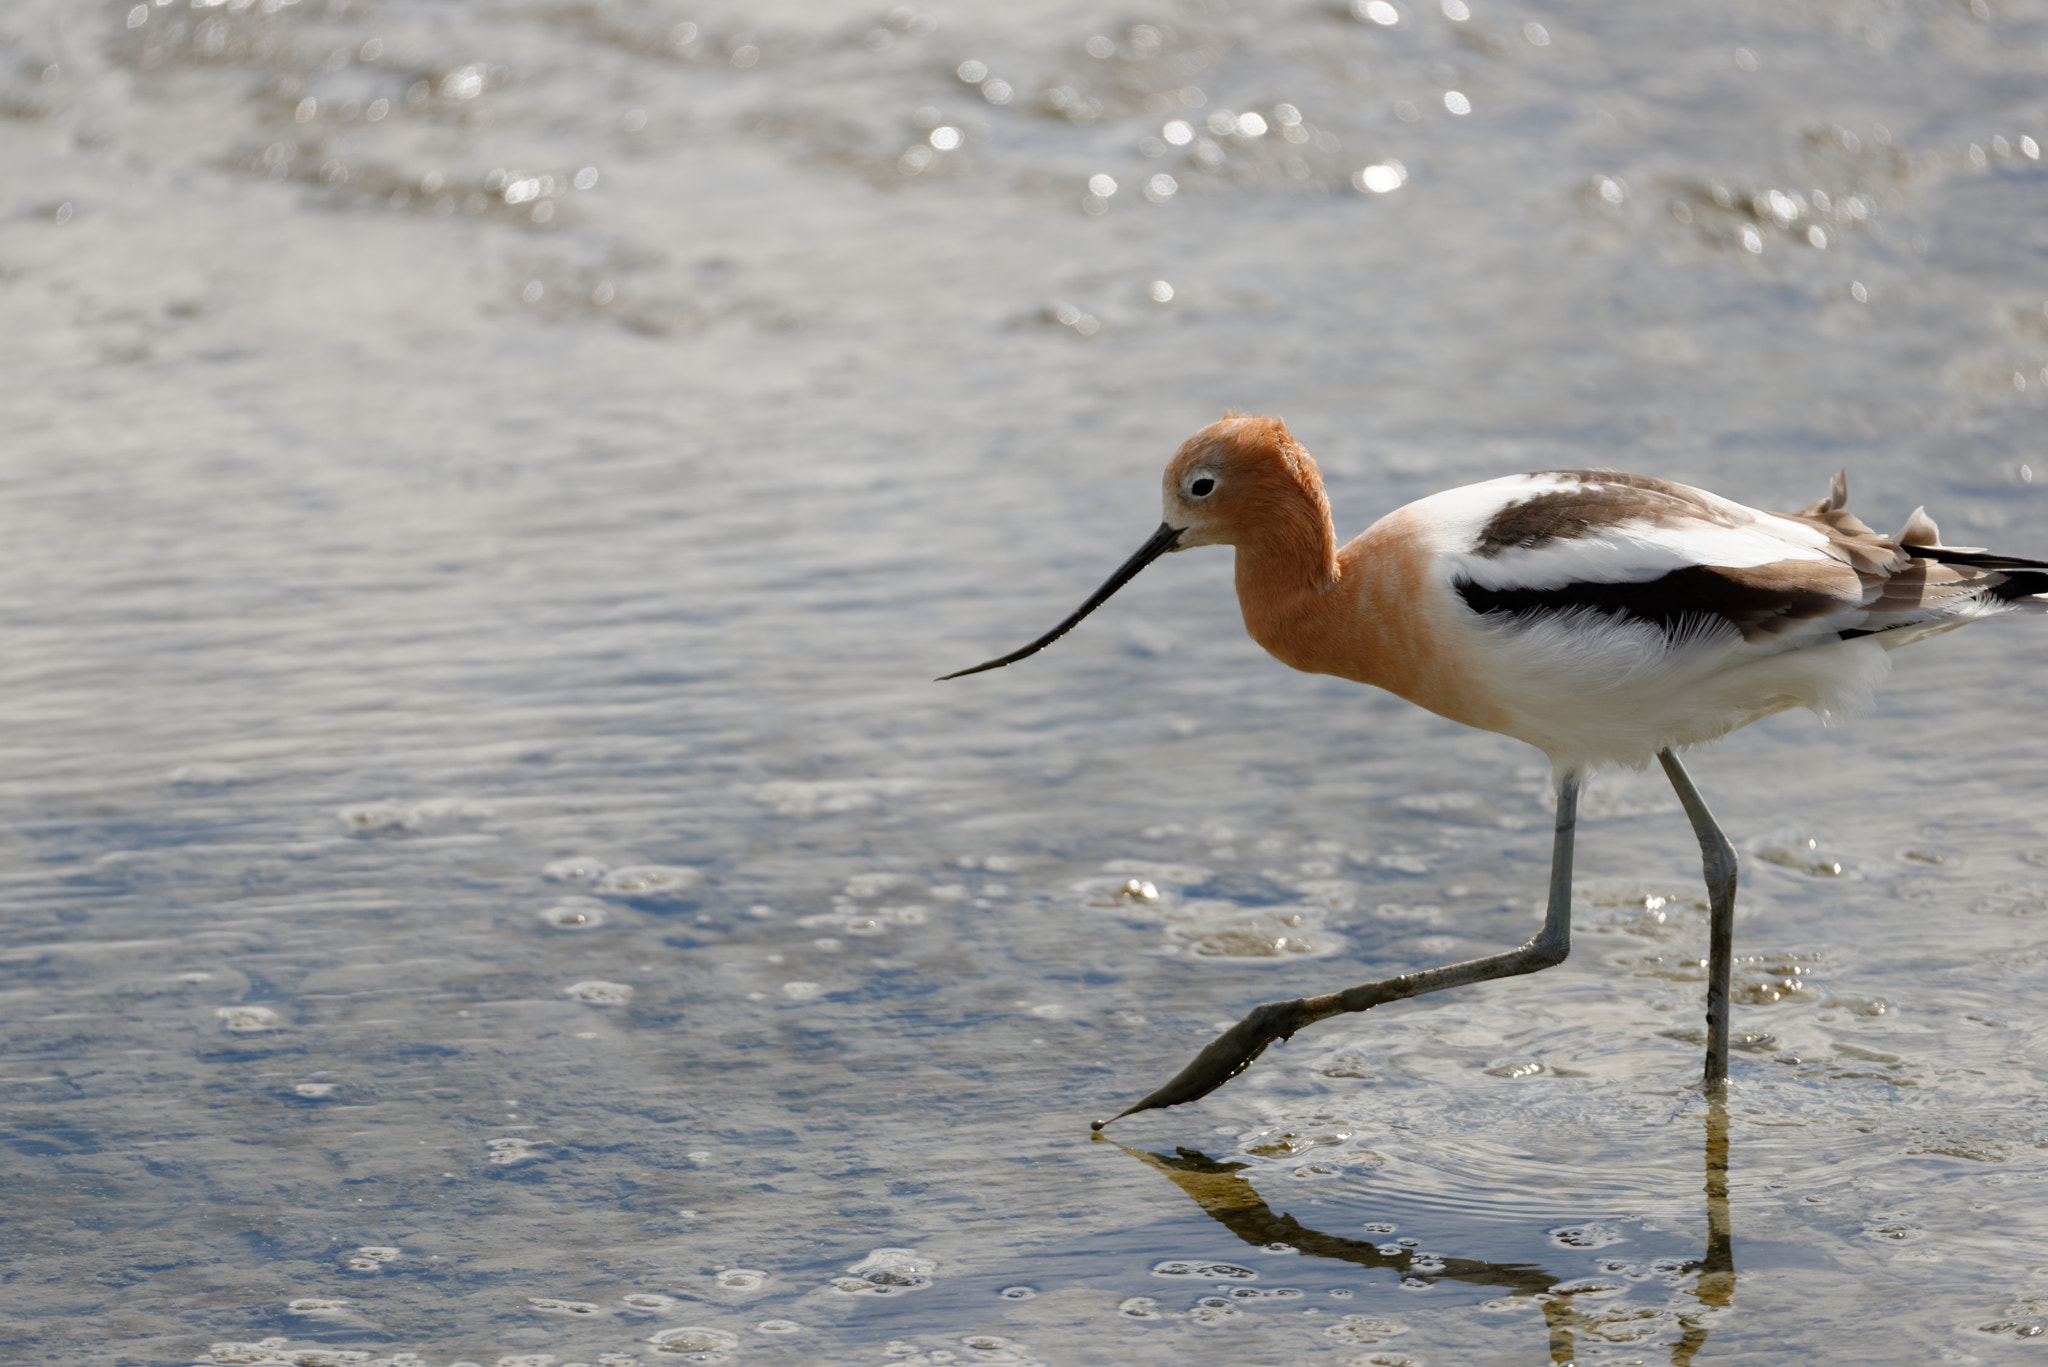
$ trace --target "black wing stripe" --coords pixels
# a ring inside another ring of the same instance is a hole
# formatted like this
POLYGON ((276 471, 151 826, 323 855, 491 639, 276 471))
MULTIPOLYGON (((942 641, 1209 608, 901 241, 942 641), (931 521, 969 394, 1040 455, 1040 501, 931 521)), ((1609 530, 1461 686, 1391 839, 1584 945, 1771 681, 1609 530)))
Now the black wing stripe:
POLYGON ((1907 545, 1902 548, 1912 557, 1985 570, 2004 576, 1999 582, 1987 586, 1986 591, 1990 597, 2004 601, 2048 593, 2048 562, 2038 561, 1986 552, 1961 551, 1938 547, 1907 545))
POLYGON ((1467 607, 1477 614, 1523 617, 1590 611, 1600 615, 1650 623, 1672 637, 1696 631, 1703 622, 1722 621, 1751 638, 1769 635, 1796 623, 1841 610, 1845 605, 1839 595, 1818 590, 1754 584, 1707 566, 1688 566, 1649 580, 1626 582, 1579 582, 1552 588, 1488 588, 1468 580, 1454 585, 1467 607))

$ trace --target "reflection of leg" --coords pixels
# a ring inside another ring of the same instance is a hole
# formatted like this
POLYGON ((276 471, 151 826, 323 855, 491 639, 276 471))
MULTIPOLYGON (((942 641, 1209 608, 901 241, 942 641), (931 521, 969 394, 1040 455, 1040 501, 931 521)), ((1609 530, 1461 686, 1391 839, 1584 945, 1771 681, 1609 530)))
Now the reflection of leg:
POLYGON ((1728 1181, 1729 1151, 1728 1120, 1724 1103, 1718 1097, 1709 1100, 1707 1119, 1705 1192, 1707 1197, 1708 1249, 1702 1264, 1696 1293, 1701 1303, 1722 1308, 1731 1303, 1736 1277, 1733 1254, 1728 1181))
POLYGON ((1548 1338, 1548 1360, 1557 1367, 1571 1367, 1577 1358, 1573 1330, 1585 1318, 1573 1308, 1573 1295, 1567 1293, 1553 1293, 1542 1303, 1548 1338))
POLYGON ((1724 1089, 1728 1074, 1733 922, 1738 863, 1733 849, 1673 751, 1666 749, 1658 756, 1694 828, 1702 850, 1704 874, 1710 901, 1710 946, 1707 1000, 1707 1046, 1704 1082, 1710 1093, 1724 1089))
POLYGON ((1183 1147, 1170 1156, 1130 1148, 1097 1134, 1093 1142, 1111 1144, 1169 1178, 1208 1215, 1244 1243, 1263 1250, 1278 1242, 1292 1247, 1304 1258, 1328 1259, 1368 1269, 1387 1270, 1429 1284, 1451 1281, 1491 1288, 1519 1298, 1542 1295, 1558 1282, 1556 1274, 1526 1263, 1500 1263, 1454 1256, 1434 1256, 1428 1270, 1417 1269, 1418 1253, 1407 1247, 1377 1245, 1369 1239, 1330 1234, 1303 1225, 1292 1215, 1276 1214, 1246 1177, 1247 1163, 1217 1160, 1183 1147))
MULTIPOLYGON (((1698 1273, 1693 1294, 1703 1308, 1724 1308, 1732 1304, 1736 1281, 1728 1193, 1729 1141, 1727 1115, 1723 1101, 1718 1096, 1709 1098, 1706 1120, 1704 1189, 1706 1196, 1708 1240, 1705 1256, 1689 1266, 1698 1273)), ((1695 1318, 1684 1316, 1682 1337, 1672 1354, 1673 1367, 1691 1367, 1696 1355, 1706 1342, 1710 1331, 1695 1318)))
POLYGON ((1261 1005, 1203 1049, 1194 1061, 1172 1080, 1110 1120, 1094 1122, 1095 1129, 1132 1113, 1198 1100, 1243 1071, 1274 1041, 1288 1039, 1299 1029, 1332 1016, 1363 1011, 1380 1004, 1493 979, 1535 972, 1564 961, 1570 946, 1570 890, 1579 775, 1566 771, 1558 779, 1556 821, 1546 917, 1542 930, 1522 946, 1504 953, 1366 984, 1318 997, 1261 1005))

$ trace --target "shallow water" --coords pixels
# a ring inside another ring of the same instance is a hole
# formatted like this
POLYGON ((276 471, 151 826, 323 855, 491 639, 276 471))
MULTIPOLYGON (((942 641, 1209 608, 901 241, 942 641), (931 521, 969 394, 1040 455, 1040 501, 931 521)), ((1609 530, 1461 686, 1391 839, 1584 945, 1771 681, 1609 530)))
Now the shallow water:
POLYGON ((1776 717, 1699 756, 1693 771, 1745 855, 1736 1075, 1724 1117, 1696 1095, 1704 919, 1693 838, 1659 778, 1602 775, 1582 805, 1577 953, 1556 971, 1318 1026, 1200 1105, 1086 1129, 1160 1081, 1248 1006, 1507 946, 1534 927, 1550 840, 1541 757, 1340 682, 1289 674, 1242 637, 1222 551, 1172 558, 1028 666, 936 687, 929 678, 1021 643, 1065 613, 1150 531, 1164 456, 1224 405, 1282 413, 1322 462, 1345 531, 1432 489, 1527 468, 1608 464, 1799 507, 1847 465, 1856 509, 1888 528, 1924 501, 1951 541, 2048 556, 2048 171, 2048 7, 1938 4, 1394 6, 1391 26, 1338 6, 661 4, 17 1, 0 11, 1 835, 9 930, 0 958, 8 1363, 1094 1362, 2022 1361, 2048 1336, 2043 984, 2048 977, 2048 631, 1996 622, 1907 651, 1875 708, 1836 725, 1776 717))

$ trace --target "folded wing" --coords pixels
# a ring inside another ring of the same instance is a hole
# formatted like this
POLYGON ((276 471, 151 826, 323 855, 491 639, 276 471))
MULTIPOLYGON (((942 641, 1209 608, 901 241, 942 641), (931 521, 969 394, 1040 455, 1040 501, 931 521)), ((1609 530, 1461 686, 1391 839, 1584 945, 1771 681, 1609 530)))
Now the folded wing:
POLYGON ((1837 474, 1828 497, 1794 514, 1765 513, 1671 481, 1597 471, 1555 471, 1527 477, 1526 487, 1510 486, 1463 553, 1447 555, 1454 587, 1467 608, 1482 617, 1516 619, 1567 617, 1649 623, 1677 642, 1718 636, 1769 649, 1793 648, 1881 633, 1897 633, 1882 644, 1895 645, 1998 611, 2048 609, 2048 564, 1942 544, 1934 521, 1918 509, 1897 537, 1884 537, 1846 510, 1846 476, 1837 474))

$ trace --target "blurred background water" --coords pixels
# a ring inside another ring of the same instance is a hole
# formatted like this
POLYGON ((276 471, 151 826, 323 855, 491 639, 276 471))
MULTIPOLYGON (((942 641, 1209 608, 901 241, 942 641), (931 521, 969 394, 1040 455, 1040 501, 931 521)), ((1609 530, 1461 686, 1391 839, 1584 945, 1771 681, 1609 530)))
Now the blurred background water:
POLYGON ((2043 987, 2048 985, 2048 631, 1994 622, 1903 653, 1881 703, 1860 719, 1773 718, 1699 756, 1693 770, 1743 852, 1737 1070, 1723 1128, 1697 1095, 1704 909, 1692 836, 1659 776, 1603 775, 1581 811, 1578 950, 1559 970, 1319 1026, 1201 1104, 1088 1133, 1252 1005, 1509 946, 1535 927, 1550 843, 1541 757, 1342 682, 1290 674, 1242 636, 1222 551, 1162 562, 1057 649, 1000 675, 930 683, 1051 626, 1154 527, 1163 458, 1226 405, 1283 415, 1323 464, 1344 535, 1416 495, 1527 468, 1610 465, 1796 508, 1848 466, 1855 509, 1888 530, 1924 501, 1952 541, 2048 556, 2048 5, 2033 0, 1816 0, 1639 6, 1512 0, 926 0, 892 9, 773 0, 10 0, 0 22, 0 783, 3 1360, 10 1363, 1433 1363, 2034 1360, 2048 1315, 2043 987))

